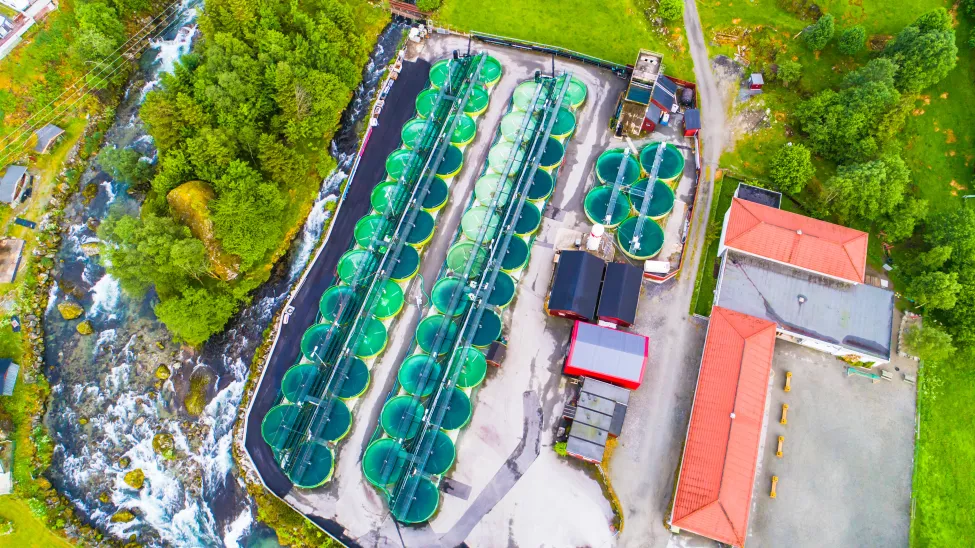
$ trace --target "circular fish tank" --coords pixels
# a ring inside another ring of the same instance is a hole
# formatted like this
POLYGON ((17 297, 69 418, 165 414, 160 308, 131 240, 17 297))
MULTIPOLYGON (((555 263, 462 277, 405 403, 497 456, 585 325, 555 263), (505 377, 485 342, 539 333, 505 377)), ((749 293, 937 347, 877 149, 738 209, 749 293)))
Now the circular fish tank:
POLYGON ((543 201, 548 199, 552 194, 554 190, 554 178, 551 173, 543 170, 536 170, 527 192, 529 200, 536 201, 543 201))
POLYGON ((369 318, 366 322, 363 329, 362 335, 356 347, 355 355, 363 360, 372 358, 378 355, 385 348, 387 341, 387 330, 384 324, 376 318, 369 318))
POLYGON ((340 387, 333 387, 336 396, 342 399, 352 399, 361 396, 368 388, 371 376, 369 369, 363 360, 351 356, 351 361, 345 373, 345 377, 340 387))
POLYGON ((282 379, 281 390, 284 396, 289 402, 296 403, 301 403, 310 393, 312 389, 321 377, 318 366, 314 364, 300 364, 291 367, 285 373, 282 379))
POLYGON ((617 229, 616 240, 622 252, 628 257, 635 260, 647 260, 653 258, 661 251, 664 238, 663 229, 653 220, 647 219, 643 224, 642 232, 638 241, 639 247, 634 246, 632 240, 639 217, 631 217, 622 223, 617 229))
POLYGON ((378 487, 384 487, 396 484, 400 479, 405 471, 411 456, 402 446, 399 442, 391 438, 382 438, 374 441, 367 448, 362 459, 363 474, 369 482, 378 487))
POLYGON ((502 65, 497 59, 489 55, 484 60, 479 77, 479 82, 484 85, 490 87, 494 86, 500 80, 502 73, 502 65))
POLYGON ((309 431, 313 437, 317 437, 328 441, 335 442, 345 437, 350 430, 352 417, 351 412, 347 404, 340 399, 331 398, 313 410, 309 431))
POLYGON ((353 285, 359 281, 371 278, 375 273, 378 267, 378 260, 373 253, 362 249, 354 249, 347 252, 340 257, 337 267, 337 272, 341 281, 348 285, 353 285))
POLYGON ((488 173, 476 181, 474 190, 477 201, 484 206, 490 206, 496 195, 501 192, 496 205, 499 207, 504 207, 510 199, 513 185, 510 178, 506 178, 502 186, 501 175, 496 173, 488 173))
POLYGON ((435 88, 442 88, 448 80, 452 73, 458 70, 459 64, 455 62, 450 57, 436 62, 430 67, 429 78, 430 84, 435 88))
POLYGON ((524 203, 518 219, 515 223, 514 230, 515 234, 522 236, 526 236, 534 233, 540 228, 542 220, 541 212, 537 206, 529 201, 524 203))
MULTIPOLYGON (((488 155, 488 166, 496 173, 501 174, 505 174, 505 168, 508 164, 509 158, 515 148, 514 144, 509 142, 500 142, 491 148, 488 155)), ((518 148, 514 158, 511 163, 508 173, 509 177, 517 173, 525 163, 525 151, 518 148)))
POLYGON ((262 436, 266 443, 276 452, 284 449, 299 419, 301 409, 298 405, 290 404, 282 404, 271 408, 267 413, 262 421, 261 426, 262 436))
POLYGON ((485 379, 487 370, 487 362, 483 353, 475 348, 467 347, 458 349, 454 355, 455 359, 463 360, 460 373, 456 382, 456 386, 462 388, 472 388, 480 384, 485 379))
POLYGON ((511 275, 503 271, 499 271, 493 287, 487 299, 488 303, 499 308, 503 308, 509 305, 514 298, 516 285, 514 280, 511 275))
MULTIPOLYGON (((517 139, 519 134, 522 130, 527 115, 524 111, 514 110, 503 116, 500 125, 501 137, 504 141, 513 142, 517 139)), ((530 136, 535 127, 538 125, 538 119, 534 116, 528 123, 522 136, 530 136)))
POLYGON ((489 94, 486 88, 480 85, 476 85, 472 90, 467 103, 464 108, 464 112, 469 115, 476 118, 486 111, 489 103, 489 94))
POLYGON ((564 98, 564 103, 568 103, 573 110, 576 110, 582 106, 586 99, 587 95, 587 87, 583 82, 574 76, 572 76, 564 98))
POLYGON ((500 216, 495 212, 490 210, 486 207, 480 206, 470 208, 463 216, 461 222, 461 226, 464 236, 471 240, 476 242, 483 229, 485 239, 482 241, 490 241, 497 235, 501 221, 500 216))
POLYGON ((415 101, 417 116, 424 118, 429 118, 435 107, 440 93, 440 90, 436 88, 430 88, 420 92, 415 101))
POLYGON ((433 435, 435 436, 427 459, 423 469, 424 472, 431 475, 441 475, 447 472, 453 464, 456 456, 454 442, 444 431, 439 430, 433 435))
POLYGON ((415 155, 413 151, 405 148, 401 148, 394 151, 388 156, 385 164, 387 172, 388 179, 394 181, 398 181, 406 170, 410 162, 415 155))
MULTIPOLYGON (((672 211, 675 203, 675 196, 673 190, 664 182, 657 180, 653 187, 653 192, 646 210, 646 215, 652 219, 661 219, 672 211)), ((639 212, 643 206, 644 199, 647 191, 648 179, 642 179, 629 190, 633 209, 639 212)))
POLYGON ((425 193, 420 197, 422 208, 430 212, 434 212, 440 210, 447 202, 449 194, 447 182, 438 177, 434 177, 431 181, 425 193))
POLYGON ((374 312, 377 319, 384 320, 394 317, 401 311, 404 305, 404 293, 400 285, 389 279, 383 288, 382 293, 376 305, 374 312))
POLYGON ((433 237, 435 226, 435 221, 431 213, 424 210, 419 210, 406 236, 406 241, 409 245, 420 248, 426 245, 433 237))
POLYGON ((509 243, 506 253, 502 260, 501 269, 509 273, 523 268, 527 264, 529 257, 529 246, 525 240, 517 236, 512 236, 509 243))
POLYGON ((656 156, 657 150, 661 145, 665 146, 661 163, 657 173, 658 179, 668 182, 673 182, 682 175, 685 164, 684 156, 674 145, 667 143, 654 142, 649 144, 641 151, 640 160, 643 169, 646 173, 650 174, 656 156))
POLYGON ((401 135, 403 146, 409 149, 413 149, 421 143, 428 129, 433 127, 433 123, 429 120, 425 118, 413 118, 405 123, 401 131, 401 135))
POLYGON ((439 489, 432 481, 421 475, 413 475, 406 480, 405 489, 413 492, 412 502, 408 505, 401 502, 392 504, 391 513, 395 520, 402 523, 410 524, 421 523, 430 519, 438 508, 440 499, 439 489))
POLYGON ((380 423, 385 433, 393 439, 413 439, 421 428, 425 410, 423 405, 410 396, 402 395, 393 398, 386 402, 381 412, 380 423))
POLYGON ((591 189, 587 194, 584 201, 584 211, 591 224, 601 224, 609 228, 614 228, 628 218, 631 212, 631 202, 627 195, 622 189, 618 192, 616 201, 608 222, 606 218, 610 204, 613 188, 609 185, 602 185, 591 189))
POLYGON ((357 311, 355 305, 355 293, 350 286, 340 286, 332 286, 323 293, 319 305, 319 309, 324 319, 323 323, 335 322, 341 325, 346 325, 354 318, 357 311))
POLYGON ((451 143, 456 146, 463 147, 471 143, 475 139, 477 128, 475 121, 470 115, 465 114, 461 114, 454 130, 451 136, 451 143))
POLYGON ((547 142, 540 159, 539 163, 539 167, 545 170, 552 170, 561 165, 564 159, 564 146, 557 139, 550 137, 547 142))
MULTIPOLYGON (((465 241, 454 244, 448 251, 446 262, 449 269, 453 272, 461 275, 465 272, 468 262, 475 253, 475 246, 473 242, 468 241, 465 241)), ((483 273, 487 257, 487 251, 482 247, 477 247, 473 267, 470 273, 470 277, 476 277, 483 273)))
POLYGON ((295 453, 299 459, 303 461, 302 465, 293 467, 288 476, 296 487, 307 489, 317 488, 330 480, 334 469, 334 456, 331 449, 327 446, 314 441, 306 441, 299 446, 295 453))
POLYGON ((334 346, 342 344, 342 330, 332 324, 321 323, 313 325, 306 330, 303 335, 300 343, 300 347, 302 354, 307 360, 317 364, 323 362, 334 346))
POLYGON ((639 162, 630 154, 626 154, 623 149, 614 149, 603 152, 598 158, 596 164, 596 173, 599 180, 602 184, 614 185, 619 172, 621 164, 625 163, 624 173, 620 184, 624 186, 629 186, 635 183, 639 178, 641 174, 639 162))
POLYGON ((397 282, 404 282, 410 280, 418 273, 419 259, 419 255, 417 250, 410 246, 402 246, 399 254, 392 266, 391 276, 391 280, 397 282))
POLYGON ((499 315, 491 309, 484 309, 482 313, 474 334, 472 341, 473 346, 478 347, 486 347, 499 338, 502 330, 502 321, 499 315))
POLYGON ((444 179, 450 179, 459 173, 463 165, 463 153, 460 148, 450 145, 447 149, 437 170, 437 175, 444 179))
POLYGON ((472 405, 470 400, 466 393, 460 389, 455 387, 452 390, 446 403, 447 407, 441 423, 441 429, 449 431, 461 428, 469 422, 472 414, 472 405))
POLYGON ((564 140, 571 136, 576 128, 576 116, 572 111, 564 107, 560 107, 558 112, 550 134, 553 137, 560 140, 564 140))
POLYGON ((441 365, 429 355, 423 354, 413 354, 402 362, 398 374, 398 381, 405 392, 413 396, 426 397, 430 395, 441 381, 443 370, 441 365))
POLYGON ((434 314, 420 321, 416 329, 416 336, 417 344, 423 352, 431 354, 435 351, 439 354, 445 353, 453 344, 458 335, 459 329, 457 325, 448 317, 440 314, 434 314), (439 345, 437 343, 438 337, 442 334, 439 345))
POLYGON ((397 216, 403 212, 409 199, 409 194, 404 186, 396 181, 389 181, 387 180, 376 186, 371 193, 370 202, 373 210, 382 215, 397 216))
POLYGON ((465 283, 458 278, 450 277, 439 279, 435 284, 431 291, 430 297, 434 307, 439 313, 449 316, 456 316, 464 312, 469 306, 471 302, 467 296, 471 291, 465 283), (452 305, 452 300, 455 292, 461 291, 461 294, 457 301, 452 305))
MULTIPOLYGON (((519 84, 515 89, 512 96, 512 104, 514 108, 520 111, 527 111, 532 105, 536 90, 539 84, 533 80, 528 80, 519 84)), ((543 103, 545 97, 540 96, 536 105, 539 106, 543 103)))
POLYGON ((384 243, 384 239, 392 233, 395 228, 386 218, 381 215, 376 214, 364 216, 358 220, 354 228, 354 237, 357 244, 362 247, 368 249, 380 249, 384 243))

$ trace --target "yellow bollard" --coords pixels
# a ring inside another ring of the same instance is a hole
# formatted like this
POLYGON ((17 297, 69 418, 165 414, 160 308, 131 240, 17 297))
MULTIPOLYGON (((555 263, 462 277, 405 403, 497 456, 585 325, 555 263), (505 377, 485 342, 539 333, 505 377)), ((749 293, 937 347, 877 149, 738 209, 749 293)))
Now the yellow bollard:
POLYGON ((780 458, 783 456, 783 448, 784 436, 778 436, 778 442, 776 454, 777 457, 780 458))
POLYGON ((786 380, 784 388, 784 392, 788 393, 789 392, 791 391, 791 383, 792 373, 787 371, 786 376, 786 380))
POLYGON ((782 414, 780 422, 780 424, 785 425, 787 424, 787 415, 789 407, 788 404, 782 404, 782 414))
POLYGON ((770 498, 775 499, 776 497, 776 489, 778 480, 778 476, 772 476, 772 485, 771 487, 770 498))

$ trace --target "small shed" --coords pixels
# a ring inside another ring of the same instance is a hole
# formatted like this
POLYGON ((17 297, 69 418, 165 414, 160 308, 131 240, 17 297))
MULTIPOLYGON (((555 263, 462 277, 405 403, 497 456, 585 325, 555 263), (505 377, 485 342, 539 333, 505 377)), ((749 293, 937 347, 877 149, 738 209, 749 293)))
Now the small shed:
POLYGON ((48 124, 35 132, 37 139, 37 143, 34 149, 34 151, 40 154, 46 153, 54 142, 64 133, 63 129, 52 124, 48 124))
POLYGON ((506 344, 499 341, 493 341, 485 354, 487 363, 495 367, 500 367, 506 355, 506 344))
POLYGON ((0 379, 3 379, 0 383, 0 395, 5 396, 12 396, 16 383, 19 370, 19 365, 15 363, 10 359, 0 359, 0 379))
POLYGON ((642 268, 626 263, 610 263, 606 267, 597 310, 597 319, 627 327, 634 323, 639 299, 643 276, 642 268))
POLYGON ((751 185, 744 183, 739 183, 734 195, 735 197, 755 203, 779 209, 781 204, 782 195, 778 192, 751 185))
POLYGON ((656 126, 659 122, 662 115, 661 109, 655 104, 651 103, 648 107, 645 116, 643 124, 642 131, 651 132, 655 130, 656 126))
POLYGON ((578 320, 591 321, 594 317, 606 262, 596 256, 582 250, 563 250, 559 256, 548 304, 549 314, 578 320))
POLYGON ((573 421, 567 438, 566 453, 584 460, 597 463, 601 462, 608 437, 618 437, 621 433, 628 405, 630 391, 592 378, 585 378, 576 405, 566 407, 564 416, 573 421))
POLYGON ((748 83, 750 90, 762 90, 764 83, 764 79, 762 73, 752 73, 749 78, 748 83))
POLYGON ((697 136, 701 128, 701 121, 700 110, 695 108, 696 109, 687 109, 684 113, 684 137, 697 136))
POLYGON ((665 112, 677 112, 678 108, 677 92, 678 86, 673 80, 665 76, 661 76, 657 80, 651 95, 651 101, 659 107, 665 112))
POLYGON ((641 335, 577 321, 574 326, 571 339, 570 348, 563 371, 567 375, 596 378, 632 390, 636 389, 641 385, 649 353, 649 339, 641 335))
POLYGON ((0 283, 12 283, 16 278, 17 272, 21 261, 25 243, 24 239, 12 238, 0 239, 0 283))
POLYGON ((26 186, 30 176, 25 166, 12 165, 8 167, 0 182, 0 202, 13 205, 20 196, 26 186))

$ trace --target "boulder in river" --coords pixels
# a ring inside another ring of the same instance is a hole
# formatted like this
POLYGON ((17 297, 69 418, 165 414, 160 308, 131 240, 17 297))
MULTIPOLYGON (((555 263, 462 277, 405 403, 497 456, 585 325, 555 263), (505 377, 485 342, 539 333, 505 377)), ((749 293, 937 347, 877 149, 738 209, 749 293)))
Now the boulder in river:
POLYGON ((159 433, 154 436, 152 444, 155 452, 167 460, 174 460, 176 457, 176 452, 175 441, 172 435, 168 433, 159 433))
POLYGON ((145 477, 144 473, 139 467, 125 474, 124 479, 125 483, 134 489, 141 490, 144 485, 145 477))
POLYGON ((193 416, 199 416, 202 412, 207 403, 209 387, 212 381, 212 376, 206 368, 200 368, 191 375, 189 390, 184 400, 184 404, 188 413, 193 416))
POLYGON ((171 370, 167 366, 163 364, 158 367, 155 372, 156 378, 163 381, 169 379, 171 375, 171 370))
POLYGON ((116 523, 126 523, 130 522, 135 519, 135 515, 131 512, 127 510, 121 510, 114 514, 111 519, 111 522, 116 523))
POLYGON ((81 316, 84 312, 83 307, 75 301, 71 299, 67 299, 57 304, 57 308, 64 320, 72 320, 81 316))
POLYGON ((118 463, 120 467, 124 469, 129 467, 131 463, 130 457, 124 456, 120 458, 118 463))
POLYGON ((90 321, 85 320, 77 325, 76 329, 78 333, 84 336, 93 335, 94 331, 93 327, 90 321))

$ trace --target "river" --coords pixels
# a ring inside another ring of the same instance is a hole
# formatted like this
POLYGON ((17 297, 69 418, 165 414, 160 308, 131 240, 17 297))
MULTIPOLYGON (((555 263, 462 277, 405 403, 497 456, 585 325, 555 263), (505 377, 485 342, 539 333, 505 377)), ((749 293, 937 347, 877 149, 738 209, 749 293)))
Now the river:
MULTIPOLYGON (((354 160, 360 130, 385 67, 395 53, 404 27, 391 24, 380 37, 352 102, 343 114, 341 128, 331 144, 331 152, 338 160, 338 169, 322 181, 322 188, 302 231, 285 259, 276 264, 271 280, 254 293, 252 303, 231 320, 226 330, 197 350, 176 345, 151 311, 156 299, 152 292, 142 298, 128 297, 90 254, 98 241, 95 229, 113 208, 136 213, 143 198, 93 166, 82 176, 82 186, 97 185, 97 192, 87 204, 79 193, 68 203, 49 307, 45 314, 46 370, 53 391, 45 422, 56 447, 48 477, 91 523, 121 540, 135 534, 141 544, 156 546, 277 546, 272 530, 254 521, 255 507, 235 473, 231 450, 233 430, 250 363, 262 335, 312 255, 328 217, 324 204, 334 199, 354 160), (216 376, 209 402, 200 417, 190 417, 181 404, 192 371, 206 367, 216 376), (85 337, 76 330, 79 320, 63 321, 55 305, 71 298, 83 306, 95 332, 85 337), (178 458, 166 461, 153 450, 152 440, 158 432, 173 435, 178 458), (124 484, 124 473, 137 467, 145 473, 145 486, 137 491, 124 484), (137 518, 127 523, 113 523, 110 518, 121 509, 130 510, 137 518), (161 364, 170 367, 173 376, 162 382, 153 374, 161 364)), ((142 55, 138 72, 131 79, 104 146, 131 147, 154 159, 156 152, 137 114, 144 98, 181 55, 189 50, 197 33, 196 20, 200 2, 187 0, 177 22, 142 55)))

